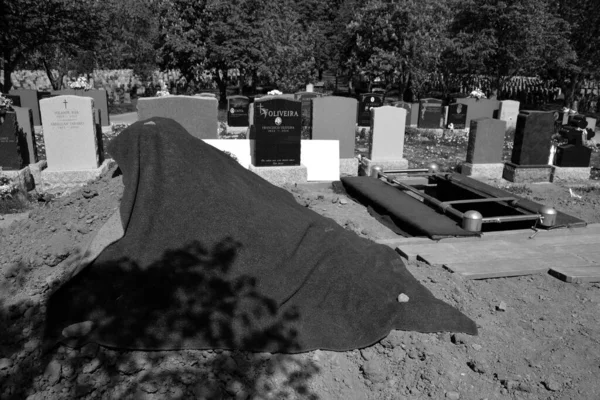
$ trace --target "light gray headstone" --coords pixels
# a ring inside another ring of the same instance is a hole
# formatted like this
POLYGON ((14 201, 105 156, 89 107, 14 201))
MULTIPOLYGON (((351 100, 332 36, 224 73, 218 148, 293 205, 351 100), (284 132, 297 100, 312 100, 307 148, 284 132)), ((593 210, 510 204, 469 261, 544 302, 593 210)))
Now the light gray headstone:
POLYGON ((319 97, 312 99, 312 139, 317 140, 338 140, 340 145, 340 159, 353 158, 355 155, 356 123, 358 103, 356 99, 336 96, 328 96, 326 97, 319 97))
POLYGON ((93 99, 89 97, 69 96, 58 96, 41 100, 40 105, 48 170, 59 171, 70 171, 94 169, 99 168, 100 157, 94 121, 93 99))
POLYGON ((142 98, 138 100, 138 120, 144 120, 153 117, 160 117, 171 118, 183 126, 191 135, 201 139, 218 139, 218 100, 212 97, 196 96, 172 95, 152 98, 142 98))
POLYGON ((403 158, 403 152, 405 133, 406 109, 392 106, 383 106, 371 109, 372 116, 370 142, 369 145, 369 159, 373 161, 386 161, 399 160, 403 158))
POLYGON ((520 102, 511 100, 504 100, 500 101, 499 112, 499 119, 506 122, 506 129, 512 129, 516 128, 516 124, 519 113, 520 102))

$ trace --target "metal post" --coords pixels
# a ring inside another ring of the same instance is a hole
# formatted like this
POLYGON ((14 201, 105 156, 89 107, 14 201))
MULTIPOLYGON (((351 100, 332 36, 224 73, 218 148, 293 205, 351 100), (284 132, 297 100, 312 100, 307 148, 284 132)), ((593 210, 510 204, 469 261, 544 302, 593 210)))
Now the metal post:
POLYGON ((542 207, 541 207, 539 212, 541 215, 541 222, 540 224, 545 227, 550 227, 554 226, 556 222, 557 212, 554 208, 548 206, 544 206, 542 207))
POLYGON ((374 166, 373 168, 372 166, 370 173, 370 177, 372 177, 377 179, 381 176, 379 175, 383 175, 383 170, 382 168, 378 166, 374 166))
POLYGON ((483 220, 482 214, 474 210, 469 211, 465 212, 462 221, 462 228, 468 231, 473 232, 480 232, 482 228, 482 218, 483 220))

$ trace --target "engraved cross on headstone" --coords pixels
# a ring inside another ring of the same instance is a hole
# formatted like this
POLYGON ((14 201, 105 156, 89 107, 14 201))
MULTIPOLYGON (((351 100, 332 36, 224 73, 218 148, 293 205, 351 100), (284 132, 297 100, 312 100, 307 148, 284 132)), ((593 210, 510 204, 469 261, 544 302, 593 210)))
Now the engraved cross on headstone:
POLYGON ((65 106, 65 110, 67 105, 67 100, 65 99, 63 103, 65 106))

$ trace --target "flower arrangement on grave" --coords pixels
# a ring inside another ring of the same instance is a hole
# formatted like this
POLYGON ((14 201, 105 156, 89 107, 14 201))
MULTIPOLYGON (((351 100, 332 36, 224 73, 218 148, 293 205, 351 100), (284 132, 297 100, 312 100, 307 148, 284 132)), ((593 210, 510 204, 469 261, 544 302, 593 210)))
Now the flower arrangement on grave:
POLYGON ((161 97, 168 96, 170 95, 169 91, 165 89, 162 90, 158 91, 157 91, 155 96, 157 97, 161 97))
POLYGON ((272 90, 267 93, 269 95, 273 96, 277 95, 281 95, 284 94, 280 91, 276 89, 274 90, 272 90))
POLYGON ((91 85, 87 82, 87 78, 81 76, 79 77, 78 77, 76 81, 70 83, 70 85, 69 85, 71 89, 80 90, 86 90, 86 91, 91 89, 91 85))
POLYGON ((0 114, 4 114, 8 111, 13 111, 12 107, 13 103, 12 100, 6 97, 0 92, 0 114))
POLYGON ((10 178, 4 176, 0 176, 0 200, 2 200, 12 198, 12 195, 16 193, 18 190, 18 188, 16 184, 12 182, 10 178))
POLYGON ((478 88, 477 88, 471 92, 469 96, 471 98, 481 99, 485 99, 487 98, 484 92, 482 91, 478 88))

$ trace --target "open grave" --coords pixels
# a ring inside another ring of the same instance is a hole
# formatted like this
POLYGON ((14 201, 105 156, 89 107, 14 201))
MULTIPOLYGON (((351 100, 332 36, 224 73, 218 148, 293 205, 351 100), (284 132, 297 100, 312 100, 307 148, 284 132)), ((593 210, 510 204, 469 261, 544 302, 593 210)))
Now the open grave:
POLYGON ((374 168, 370 177, 346 177, 341 179, 349 194, 370 208, 372 215, 396 232, 407 237, 424 236, 437 240, 449 237, 476 236, 486 232, 533 228, 538 229, 555 229, 563 227, 585 227, 587 222, 558 211, 550 207, 526 199, 461 174, 437 172, 437 166, 433 165, 428 169, 400 170, 383 171, 379 168, 374 168))

